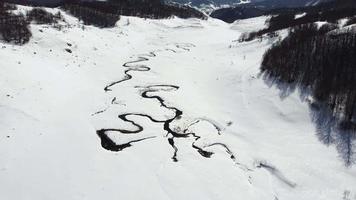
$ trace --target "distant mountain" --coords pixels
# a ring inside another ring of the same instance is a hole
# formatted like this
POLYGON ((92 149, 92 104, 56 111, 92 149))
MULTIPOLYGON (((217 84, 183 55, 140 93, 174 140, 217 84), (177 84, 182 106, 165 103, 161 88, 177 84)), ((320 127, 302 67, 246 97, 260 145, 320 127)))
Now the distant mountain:
POLYGON ((248 3, 249 0, 163 0, 167 3, 177 3, 191 6, 196 8, 205 13, 209 15, 215 10, 221 9, 222 8, 231 7, 244 3, 248 3))
MULTIPOLYGON (((183 4, 187 4, 191 6, 195 7, 210 14, 216 10, 223 9, 223 15, 227 14, 232 15, 249 16, 247 17, 241 17, 241 19, 252 17, 258 15, 266 10, 274 9, 279 8, 288 8, 309 6, 316 5, 323 2, 330 1, 332 0, 165 0, 165 2, 173 2, 183 4), (231 10, 231 7, 238 8, 235 10, 231 10)), ((220 10, 219 13, 214 13, 220 16, 220 10)))
POLYGON ((240 4, 232 7, 218 9, 213 11, 210 16, 214 18, 217 18, 229 23, 231 23, 239 19, 243 19, 255 17, 269 14, 275 10, 286 9, 291 9, 307 7, 311 7, 332 1, 333 0, 263 0, 265 1, 252 2, 244 4, 240 4))
POLYGON ((286 7, 300 7, 316 5, 321 3, 324 2, 331 1, 329 0, 256 0, 251 2, 251 5, 255 6, 269 8, 267 9, 286 7))
POLYGON ((63 0, 5 0, 5 2, 16 3, 16 4, 29 5, 47 6, 51 7, 54 6, 58 6, 61 2, 62 4, 63 0))
POLYGON ((198 7, 204 5, 211 5, 215 6, 228 5, 232 5, 236 4, 241 3, 241 0, 166 0, 166 2, 174 2, 182 4, 189 4, 189 5, 198 7))
POLYGON ((324 2, 326 0, 166 0, 166 2, 174 2, 184 4, 189 4, 193 6, 210 5, 218 6, 225 5, 230 5, 230 6, 242 3, 249 3, 253 5, 259 6, 274 7, 296 7, 312 5, 317 4, 321 2, 324 2))

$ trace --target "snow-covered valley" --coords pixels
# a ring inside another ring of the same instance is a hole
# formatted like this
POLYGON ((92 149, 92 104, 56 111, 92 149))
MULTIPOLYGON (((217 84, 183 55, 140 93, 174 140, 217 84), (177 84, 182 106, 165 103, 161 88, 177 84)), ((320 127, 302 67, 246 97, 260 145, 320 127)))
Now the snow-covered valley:
POLYGON ((273 42, 272 38, 244 43, 235 42, 241 33, 261 28, 267 17, 255 18, 228 24, 218 20, 180 19, 151 20, 132 17, 122 17, 115 28, 103 29, 82 25, 74 18, 65 14, 65 18, 69 25, 60 31, 49 26, 30 24, 33 37, 28 44, 21 46, 1 43, 0 62, 0 200, 41 199, 95 200, 100 199, 170 199, 175 200, 188 199, 301 200, 356 199, 356 170, 354 166, 346 167, 333 146, 327 147, 318 140, 307 102, 301 102, 298 91, 282 98, 280 89, 271 86, 259 76, 262 56, 273 42))

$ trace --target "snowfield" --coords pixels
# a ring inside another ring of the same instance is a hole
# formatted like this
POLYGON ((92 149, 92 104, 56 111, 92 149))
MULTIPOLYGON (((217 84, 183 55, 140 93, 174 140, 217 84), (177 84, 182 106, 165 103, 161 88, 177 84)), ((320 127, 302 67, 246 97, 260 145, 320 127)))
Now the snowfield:
POLYGON ((307 103, 301 101, 297 92, 283 98, 276 87, 270 87, 259 75, 259 66, 264 52, 273 43, 271 39, 257 40, 247 43, 235 43, 242 32, 263 26, 266 17, 238 21, 230 25, 217 20, 180 19, 148 20, 132 17, 122 17, 115 28, 101 29, 89 26, 84 27, 73 17, 65 15, 66 21, 71 25, 60 31, 46 25, 30 25, 33 36, 28 44, 21 46, 1 43, 0 54, 0 200, 92 200, 105 199, 172 200, 193 199, 216 200, 238 199, 249 200, 356 200, 356 167, 346 167, 333 146, 327 147, 318 140, 307 103))

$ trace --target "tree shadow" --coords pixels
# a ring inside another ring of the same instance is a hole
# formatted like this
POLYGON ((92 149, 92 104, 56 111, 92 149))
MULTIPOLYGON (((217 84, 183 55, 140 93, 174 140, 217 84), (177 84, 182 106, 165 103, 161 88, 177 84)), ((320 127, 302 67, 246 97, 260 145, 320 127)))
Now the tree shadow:
POLYGON ((293 93, 294 93, 297 88, 297 85, 295 84, 291 84, 285 83, 274 78, 272 78, 272 76, 267 73, 261 73, 257 76, 260 78, 262 78, 266 85, 271 88, 274 87, 276 87, 279 91, 279 95, 282 100, 283 100, 289 96, 293 93))
POLYGON ((310 116, 315 126, 316 131, 316 135, 320 142, 328 146, 335 146, 340 158, 343 160, 346 166, 351 166, 356 163, 356 119, 351 120, 346 122, 341 120, 342 117, 337 115, 330 107, 327 102, 322 102, 312 99, 312 94, 311 89, 304 87, 299 84, 291 83, 291 84, 279 81, 274 78, 266 73, 264 73, 259 75, 269 87, 274 87, 278 88, 280 98, 283 100, 289 96, 297 90, 299 91, 301 101, 309 103, 310 116))

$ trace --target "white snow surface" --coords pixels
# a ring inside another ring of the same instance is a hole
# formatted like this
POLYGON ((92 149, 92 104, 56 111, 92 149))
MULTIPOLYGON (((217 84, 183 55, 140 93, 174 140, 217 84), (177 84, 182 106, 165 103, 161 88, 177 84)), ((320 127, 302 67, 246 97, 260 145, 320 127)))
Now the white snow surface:
POLYGON ((295 15, 295 19, 298 19, 302 17, 306 16, 307 13, 305 12, 303 13, 297 14, 295 15))
POLYGON ((59 31, 46 25, 31 25, 33 36, 28 44, 21 46, 1 43, 0 54, 0 200, 96 200, 100 199, 179 200, 228 200, 232 199, 255 200, 317 200, 356 199, 356 167, 346 167, 333 146, 327 147, 317 139, 307 103, 301 101, 297 92, 281 99, 278 88, 268 86, 258 75, 262 55, 273 41, 267 40, 236 44, 234 42, 244 30, 250 30, 252 24, 263 24, 264 18, 251 19, 230 25, 218 20, 179 19, 149 20, 132 17, 122 17, 115 28, 102 29, 86 25, 84 30, 74 17, 65 15, 67 21, 71 26, 59 31), (107 128, 136 129, 134 125, 119 119, 117 115, 129 112, 147 114, 159 120, 173 118, 173 111, 162 107, 157 100, 140 97, 140 87, 158 84, 167 84, 179 86, 179 90, 165 89, 150 94, 162 97, 167 105, 183 110, 182 118, 172 121, 171 128, 178 131, 187 128, 192 122, 199 121, 188 128, 202 137, 194 144, 214 153, 210 158, 203 157, 192 147, 193 137, 175 139, 178 163, 172 160, 174 150, 168 143, 167 133, 163 128, 163 124, 151 122, 148 118, 137 116, 127 117, 145 129, 139 134, 107 133, 117 144, 145 137, 154 137, 134 144, 130 147, 118 152, 108 151, 102 147, 95 130, 107 128), (131 71, 132 79, 115 85, 107 92, 103 91, 105 86, 125 77, 123 63, 136 60, 140 56, 150 59, 140 63, 150 67, 151 71, 131 71), (225 144, 236 158, 231 160, 229 152, 221 145, 208 146, 217 143, 225 144), (148 57, 149 52, 154 52, 157 57, 148 57), (220 136, 213 124, 221 128, 220 136), (65 52, 65 48, 71 49, 72 53, 65 52), (93 114, 102 110, 106 112, 93 114))

